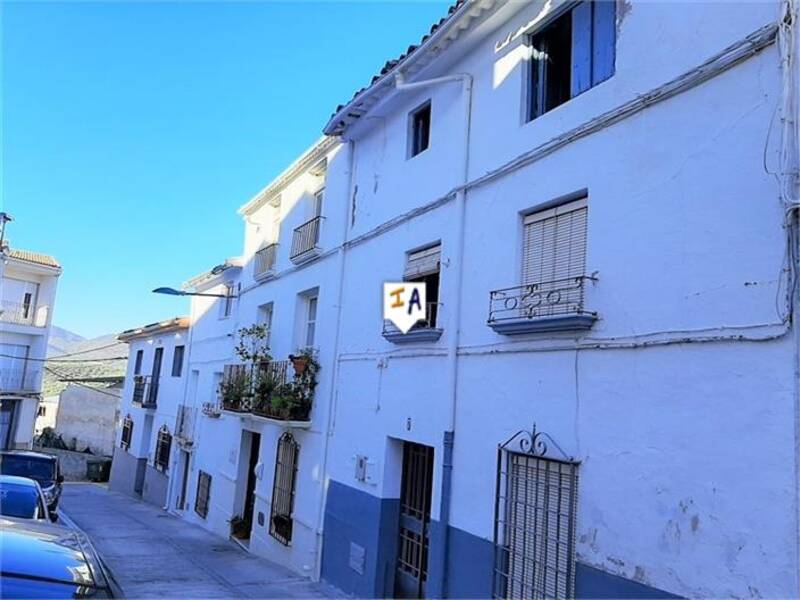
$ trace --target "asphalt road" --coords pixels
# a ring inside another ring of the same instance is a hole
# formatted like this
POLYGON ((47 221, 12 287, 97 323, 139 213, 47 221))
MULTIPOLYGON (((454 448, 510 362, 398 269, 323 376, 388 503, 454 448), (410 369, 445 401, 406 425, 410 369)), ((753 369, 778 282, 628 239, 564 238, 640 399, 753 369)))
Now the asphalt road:
POLYGON ((113 572, 127 598, 313 598, 342 597, 324 584, 316 584, 280 566, 248 553, 232 542, 170 515, 159 508, 96 484, 66 483, 59 509, 89 535, 95 548, 113 572))

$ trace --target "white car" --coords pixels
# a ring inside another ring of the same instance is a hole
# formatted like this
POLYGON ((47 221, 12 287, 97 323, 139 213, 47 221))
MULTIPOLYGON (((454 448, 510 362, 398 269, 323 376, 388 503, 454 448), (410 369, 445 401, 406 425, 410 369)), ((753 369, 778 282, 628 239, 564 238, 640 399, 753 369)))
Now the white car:
POLYGON ((39 484, 34 480, 20 476, 0 475, 0 515, 18 519, 28 519, 50 521, 50 515, 43 492, 39 484))

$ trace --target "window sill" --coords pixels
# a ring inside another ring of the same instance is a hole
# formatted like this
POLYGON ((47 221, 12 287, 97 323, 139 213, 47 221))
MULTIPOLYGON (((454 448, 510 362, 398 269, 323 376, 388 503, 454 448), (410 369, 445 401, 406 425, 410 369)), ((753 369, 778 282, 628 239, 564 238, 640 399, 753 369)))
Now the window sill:
POLYGON ((322 250, 319 246, 316 246, 299 254, 294 256, 290 257, 291 262, 296 265, 299 265, 310 261, 316 258, 320 255, 322 250))
POLYGON ((549 317, 543 317, 528 319, 522 318, 491 322, 486 323, 497 333, 503 335, 513 335, 535 333, 583 331, 591 328, 597 319, 595 314, 581 314, 579 315, 572 315, 549 317))
POLYGON ((254 280, 259 282, 268 280, 274 278, 276 275, 276 270, 274 268, 264 272, 254 275, 254 280))
POLYGON ((385 339, 390 342, 396 344, 422 343, 427 342, 434 342, 439 340, 443 332, 441 328, 420 328, 415 330, 411 330, 404 334, 398 330, 392 331, 384 331, 382 334, 385 339))

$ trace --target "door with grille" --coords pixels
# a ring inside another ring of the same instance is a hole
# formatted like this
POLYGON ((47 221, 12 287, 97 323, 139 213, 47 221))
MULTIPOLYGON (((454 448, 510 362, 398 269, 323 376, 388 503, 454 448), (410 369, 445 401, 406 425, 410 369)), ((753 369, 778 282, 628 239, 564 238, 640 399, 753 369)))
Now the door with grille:
POLYGON ((425 586, 427 578, 428 564, 429 532, 433 471, 434 451, 432 447, 405 441, 403 449, 403 468, 401 488, 398 554, 395 579, 395 598, 425 598, 425 586))

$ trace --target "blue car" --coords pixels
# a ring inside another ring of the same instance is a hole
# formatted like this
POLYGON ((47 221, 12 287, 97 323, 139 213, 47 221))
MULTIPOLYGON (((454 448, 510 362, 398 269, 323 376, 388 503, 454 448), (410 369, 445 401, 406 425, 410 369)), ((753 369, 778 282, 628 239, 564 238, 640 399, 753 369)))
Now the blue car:
POLYGON ((122 593, 113 576, 82 532, 71 528, 42 521, 0 517, 0 598, 6 599, 85 598, 121 598, 122 593))

